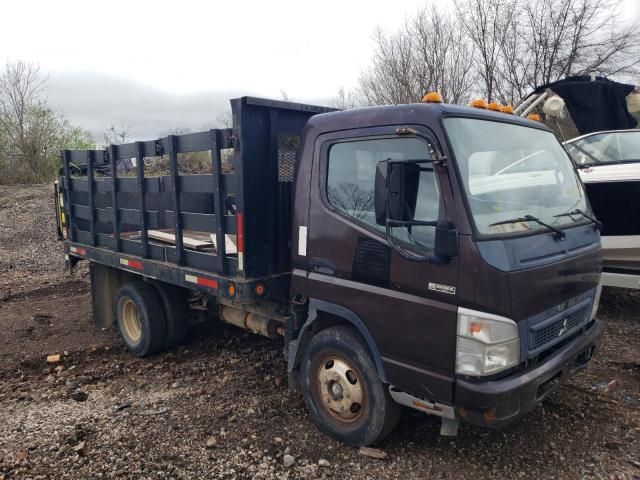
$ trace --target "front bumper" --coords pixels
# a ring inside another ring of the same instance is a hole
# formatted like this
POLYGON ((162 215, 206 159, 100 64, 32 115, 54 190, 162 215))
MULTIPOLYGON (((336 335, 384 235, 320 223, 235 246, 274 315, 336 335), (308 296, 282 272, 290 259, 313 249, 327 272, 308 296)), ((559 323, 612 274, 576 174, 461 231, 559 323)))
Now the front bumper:
POLYGON ((586 366, 599 345, 603 329, 602 323, 596 320, 589 329, 539 364, 526 371, 495 381, 476 382, 460 379, 456 381, 455 392, 455 411, 459 418, 477 426, 493 428, 501 428, 527 413, 553 391, 577 372, 586 366))

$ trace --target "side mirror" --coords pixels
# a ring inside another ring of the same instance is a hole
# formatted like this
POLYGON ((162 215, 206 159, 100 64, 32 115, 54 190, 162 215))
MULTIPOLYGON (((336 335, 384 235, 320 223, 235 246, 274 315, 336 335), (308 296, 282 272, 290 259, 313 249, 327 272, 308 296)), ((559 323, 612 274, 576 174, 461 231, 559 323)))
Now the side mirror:
POLYGON ((393 162, 387 160, 378 162, 376 172, 374 198, 376 221, 378 225, 385 226, 388 219, 400 221, 410 221, 414 220, 420 177, 420 166, 416 163, 393 162))

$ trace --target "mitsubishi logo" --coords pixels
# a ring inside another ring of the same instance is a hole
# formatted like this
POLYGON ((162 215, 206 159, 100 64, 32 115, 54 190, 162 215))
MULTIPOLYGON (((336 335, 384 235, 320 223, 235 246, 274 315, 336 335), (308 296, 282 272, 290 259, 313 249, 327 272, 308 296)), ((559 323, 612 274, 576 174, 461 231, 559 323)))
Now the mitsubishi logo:
POLYGON ((568 329, 568 319, 564 319, 562 326, 558 334, 558 337, 561 337, 568 329))

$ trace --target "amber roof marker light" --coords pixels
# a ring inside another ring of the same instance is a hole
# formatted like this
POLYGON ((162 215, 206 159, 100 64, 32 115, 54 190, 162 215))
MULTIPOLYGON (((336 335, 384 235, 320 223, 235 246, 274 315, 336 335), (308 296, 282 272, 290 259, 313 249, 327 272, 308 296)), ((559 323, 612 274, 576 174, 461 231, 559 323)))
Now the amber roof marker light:
POLYGON ((487 109, 492 111, 501 112, 502 107, 501 106, 501 105, 495 102, 492 102, 487 105, 487 109))
POLYGON ((442 95, 437 92, 427 92, 422 98, 422 103, 443 103, 443 100, 442 95))
POLYGON ((473 99, 468 105, 471 107, 476 108, 487 109, 487 102, 483 99, 473 99))
POLYGON ((527 119, 534 121, 540 122, 541 121, 540 116, 541 115, 535 114, 529 114, 527 117, 527 119))
POLYGON ((509 105, 506 105, 501 107, 501 112, 507 114, 513 114, 514 112, 513 107, 509 105))

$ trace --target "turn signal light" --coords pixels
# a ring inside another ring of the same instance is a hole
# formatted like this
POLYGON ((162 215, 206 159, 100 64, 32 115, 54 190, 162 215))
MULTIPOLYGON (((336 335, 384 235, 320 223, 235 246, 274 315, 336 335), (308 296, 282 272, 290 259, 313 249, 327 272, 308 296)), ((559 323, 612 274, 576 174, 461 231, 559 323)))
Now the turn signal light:
POLYGON ((501 107, 501 112, 507 114, 514 114, 513 107, 509 105, 506 105, 501 107))
POLYGON ((469 104, 469 106, 476 108, 480 108, 485 109, 487 108, 487 103, 485 100, 481 99, 473 99, 469 104))
POLYGON ((492 102, 487 105, 487 109, 494 111, 500 112, 501 111, 501 107, 498 103, 494 102, 492 102))
POLYGON ((470 323, 469 326, 469 332, 471 335, 480 334, 482 331, 482 325, 478 323, 470 323))
POLYGON ((425 103, 442 103, 443 99, 441 95, 437 92, 429 92, 422 97, 422 102, 425 103))
POLYGON ((263 296, 265 293, 266 292, 266 288, 264 284, 263 283, 259 283, 255 285, 255 292, 257 296, 263 296))
POLYGON ((537 114, 530 114, 526 117, 530 120, 535 121, 540 121, 540 116, 537 114))
POLYGON ((230 282, 227 287, 227 293, 230 297, 234 297, 236 293, 236 287, 234 283, 232 282, 230 282))

